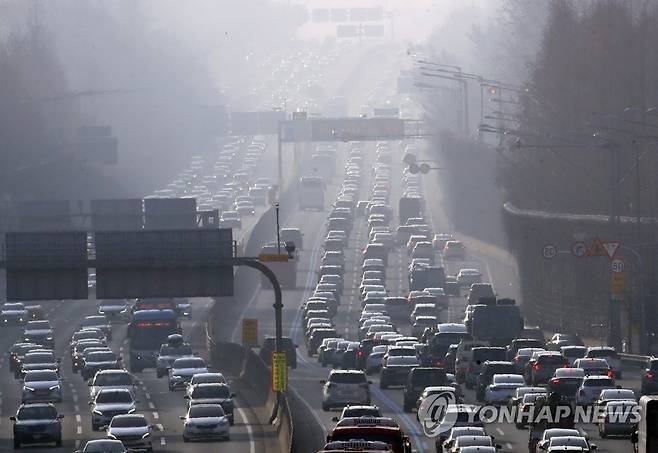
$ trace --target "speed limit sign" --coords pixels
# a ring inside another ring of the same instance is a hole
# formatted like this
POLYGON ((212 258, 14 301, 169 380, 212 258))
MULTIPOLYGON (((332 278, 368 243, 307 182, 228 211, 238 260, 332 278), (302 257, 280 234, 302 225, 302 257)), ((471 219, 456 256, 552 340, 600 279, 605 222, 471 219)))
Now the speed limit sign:
POLYGON ((610 270, 614 273, 623 273, 625 268, 625 264, 623 260, 619 259, 615 259, 611 261, 610 266, 610 270))

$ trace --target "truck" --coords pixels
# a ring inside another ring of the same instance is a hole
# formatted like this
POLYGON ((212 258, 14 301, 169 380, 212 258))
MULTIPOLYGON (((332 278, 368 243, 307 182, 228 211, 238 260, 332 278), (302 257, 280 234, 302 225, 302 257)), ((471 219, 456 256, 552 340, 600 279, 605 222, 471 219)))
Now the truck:
POLYGON ((423 217, 423 203, 421 198, 417 197, 402 197, 399 201, 399 224, 404 226, 409 218, 414 218, 423 217))
POLYGON ((469 307, 470 314, 465 323, 469 332, 475 341, 487 341, 492 346, 507 346, 513 339, 518 338, 524 327, 524 322, 518 307, 513 299, 480 298, 480 303, 469 307))

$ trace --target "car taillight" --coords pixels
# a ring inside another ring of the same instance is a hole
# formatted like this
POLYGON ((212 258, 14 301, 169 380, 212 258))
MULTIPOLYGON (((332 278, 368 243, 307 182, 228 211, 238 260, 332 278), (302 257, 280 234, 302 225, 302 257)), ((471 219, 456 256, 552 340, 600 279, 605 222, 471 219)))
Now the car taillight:
POLYGON ((435 365, 440 367, 444 365, 444 362, 440 360, 439 360, 435 363, 437 364, 435 365))
POLYGON ((532 368, 534 369, 532 370, 538 371, 540 369, 540 365, 537 363, 535 363, 532 368))
POLYGON ((654 372, 650 371, 648 371, 647 373, 646 371, 645 377, 648 379, 653 379, 655 376, 654 372))
POLYGON ((515 364, 516 363, 520 363, 521 362, 521 358, 520 356, 516 356, 514 359, 515 364))
POLYGON ((612 370, 608 370, 607 375, 609 377, 613 377, 614 374, 612 370))
POLYGON ((560 379, 556 378, 552 378, 554 379, 551 379, 551 384, 555 385, 559 385, 560 383, 560 379))
POLYGON ((357 354, 358 357, 362 357, 364 355, 363 351, 358 351, 357 354))

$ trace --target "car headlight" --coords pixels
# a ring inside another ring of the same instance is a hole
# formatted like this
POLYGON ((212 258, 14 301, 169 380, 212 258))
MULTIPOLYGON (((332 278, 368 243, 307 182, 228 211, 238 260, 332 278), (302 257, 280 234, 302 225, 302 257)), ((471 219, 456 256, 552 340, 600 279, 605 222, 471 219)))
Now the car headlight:
POLYGON ((225 425, 229 422, 228 421, 226 417, 222 417, 224 418, 220 419, 219 424, 221 425, 225 425))
POLYGON ((54 389, 58 389, 60 388, 59 384, 55 385, 54 385, 49 388, 49 391, 56 390, 54 389))
POLYGON ((145 433, 142 437, 142 439, 144 439, 150 436, 150 433, 149 432, 145 433))
POLYGON ((114 440, 118 440, 116 436, 110 433, 108 433, 108 438, 114 440))
POLYGON ((95 409, 91 412, 95 415, 103 416, 102 412, 96 409, 95 409))
POLYGON ((127 312, 127 309, 124 309, 119 312, 122 314, 123 314, 127 312))
POLYGON ((27 390, 32 392, 35 391, 35 388, 30 387, 26 386, 24 386, 24 390, 27 390))
POLYGON ((128 412, 128 414, 131 414, 135 412, 136 410, 136 408, 131 408, 128 412))
POLYGON ((53 338, 51 335, 50 337, 46 337, 47 342, 48 341, 52 341, 53 339, 53 338))

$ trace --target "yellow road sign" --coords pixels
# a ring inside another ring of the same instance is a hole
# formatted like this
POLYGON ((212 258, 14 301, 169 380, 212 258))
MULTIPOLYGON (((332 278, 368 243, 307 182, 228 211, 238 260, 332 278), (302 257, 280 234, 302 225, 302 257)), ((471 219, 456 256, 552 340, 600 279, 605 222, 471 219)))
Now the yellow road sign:
POLYGON ((287 391, 288 385, 288 373, 286 352, 277 353, 273 351, 272 356, 271 379, 272 391, 287 391))
POLYGON ((260 254, 258 258, 259 258, 259 261, 264 262, 286 262, 289 260, 289 256, 286 254, 260 254))
POLYGON ((615 295, 620 295, 623 293, 625 285, 624 277, 624 273, 611 273, 611 292, 615 295))
POLYGON ((243 345, 249 347, 253 347, 258 345, 258 320, 256 319, 244 318, 242 322, 242 341, 243 345))

